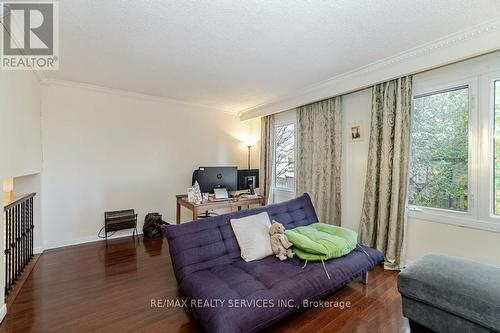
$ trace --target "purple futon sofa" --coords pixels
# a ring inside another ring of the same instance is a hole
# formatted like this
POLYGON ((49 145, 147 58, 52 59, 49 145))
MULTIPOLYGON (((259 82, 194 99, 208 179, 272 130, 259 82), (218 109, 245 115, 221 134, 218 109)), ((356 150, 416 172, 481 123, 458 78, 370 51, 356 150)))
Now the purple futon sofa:
POLYGON ((205 330, 209 332, 225 332, 229 333, 258 331, 280 320, 304 306, 304 300, 315 300, 338 289, 364 274, 383 261, 384 257, 379 251, 365 247, 366 254, 358 248, 345 256, 324 262, 332 279, 328 279, 321 263, 310 262, 303 268, 303 262, 296 258, 280 261, 273 255, 257 261, 245 262, 240 256, 240 250, 229 220, 266 211, 271 219, 280 222, 288 229, 319 222, 309 196, 305 194, 297 198, 286 202, 236 212, 178 225, 163 226, 163 230, 168 241, 174 272, 183 294, 187 298, 193 312, 205 330))

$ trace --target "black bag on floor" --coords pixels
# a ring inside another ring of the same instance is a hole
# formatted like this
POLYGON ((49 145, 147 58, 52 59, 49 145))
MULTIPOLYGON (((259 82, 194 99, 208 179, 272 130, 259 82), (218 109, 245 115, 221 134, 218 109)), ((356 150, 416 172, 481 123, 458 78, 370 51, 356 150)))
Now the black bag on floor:
POLYGON ((143 227, 143 233, 145 237, 150 238, 157 238, 162 236, 162 232, 161 227, 162 225, 169 224, 168 223, 162 220, 162 215, 158 213, 148 213, 145 218, 145 221, 143 227))

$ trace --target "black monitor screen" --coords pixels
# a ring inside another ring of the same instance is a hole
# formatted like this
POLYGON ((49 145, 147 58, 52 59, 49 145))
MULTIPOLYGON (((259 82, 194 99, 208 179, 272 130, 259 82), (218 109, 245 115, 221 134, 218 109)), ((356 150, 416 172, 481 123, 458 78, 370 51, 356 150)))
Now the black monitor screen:
POLYGON ((259 187, 259 169, 246 169, 242 170, 238 170, 238 190, 247 190, 252 188, 254 189, 259 187))
POLYGON ((200 187, 202 193, 213 193, 214 188, 225 188, 229 191, 233 191, 237 190, 237 167, 199 167, 197 176, 200 187))

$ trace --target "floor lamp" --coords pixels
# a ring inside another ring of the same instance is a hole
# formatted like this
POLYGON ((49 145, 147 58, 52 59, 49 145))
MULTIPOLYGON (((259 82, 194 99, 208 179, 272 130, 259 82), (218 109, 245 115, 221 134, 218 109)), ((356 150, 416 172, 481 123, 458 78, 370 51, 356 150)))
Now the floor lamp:
POLYGON ((251 155, 250 157, 252 145, 250 144, 247 145, 248 151, 248 169, 252 168, 251 167, 251 155))

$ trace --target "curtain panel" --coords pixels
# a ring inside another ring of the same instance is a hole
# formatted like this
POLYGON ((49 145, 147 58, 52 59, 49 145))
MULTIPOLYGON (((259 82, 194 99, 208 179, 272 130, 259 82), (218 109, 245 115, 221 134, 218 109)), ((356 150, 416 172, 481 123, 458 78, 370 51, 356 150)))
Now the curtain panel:
POLYGON ((296 193, 300 194, 306 192, 310 195, 318 216, 319 222, 337 225, 341 224, 341 150, 342 129, 341 110, 341 97, 335 97, 297 108, 297 143, 296 184, 296 193))
POLYGON ((266 203, 272 202, 272 191, 274 160, 274 128, 275 126, 274 115, 270 115, 261 118, 261 144, 260 161, 259 184, 261 193, 266 199, 266 203))
POLYGON ((386 259, 384 265, 386 269, 399 269, 400 265, 404 240, 406 198, 407 194, 408 170, 410 147, 411 117, 412 77, 408 76, 376 85, 372 90, 372 110, 367 171, 362 214, 360 224, 360 242, 365 245, 376 248, 385 254, 386 259))

